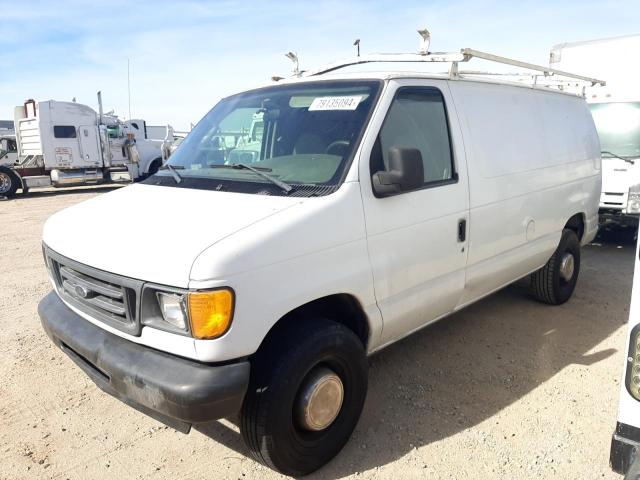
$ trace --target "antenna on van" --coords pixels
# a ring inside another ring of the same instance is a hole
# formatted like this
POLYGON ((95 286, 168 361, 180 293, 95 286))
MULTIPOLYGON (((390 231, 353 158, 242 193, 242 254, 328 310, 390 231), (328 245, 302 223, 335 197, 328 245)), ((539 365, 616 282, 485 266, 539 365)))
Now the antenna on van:
POLYGON ((423 28, 423 29, 416 30, 421 37, 419 55, 429 55, 430 37, 430 33, 427 28, 423 28))
POLYGON ((353 44, 355 47, 356 45, 357 53, 357 57, 360 57, 360 39, 356 39, 353 44))
POLYGON ((292 52, 289 52, 284 55, 294 63, 293 74, 294 76, 298 76, 300 75, 299 66, 299 61, 296 53, 292 52))

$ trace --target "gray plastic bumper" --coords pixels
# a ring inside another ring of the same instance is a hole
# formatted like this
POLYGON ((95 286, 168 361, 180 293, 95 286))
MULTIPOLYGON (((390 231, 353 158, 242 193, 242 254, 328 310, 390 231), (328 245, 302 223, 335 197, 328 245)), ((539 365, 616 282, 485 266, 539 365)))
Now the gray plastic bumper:
POLYGON ((205 364, 175 356, 140 345, 117 336, 90 323, 68 308, 55 293, 51 292, 39 302, 38 311, 45 331, 55 344, 66 354, 104 391, 142 412, 184 433, 188 433, 192 424, 205 422, 229 416, 237 412, 241 405, 248 386, 250 370, 249 362, 244 361, 222 365, 205 364))

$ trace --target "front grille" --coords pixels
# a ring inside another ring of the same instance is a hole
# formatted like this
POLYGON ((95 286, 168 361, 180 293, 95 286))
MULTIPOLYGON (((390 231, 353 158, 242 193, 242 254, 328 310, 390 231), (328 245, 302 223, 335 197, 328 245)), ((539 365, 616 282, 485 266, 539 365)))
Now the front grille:
POLYGON ((133 335, 140 335, 139 302, 143 282, 89 267, 64 257, 45 247, 45 255, 59 295, 65 301, 92 318, 120 330, 133 335))

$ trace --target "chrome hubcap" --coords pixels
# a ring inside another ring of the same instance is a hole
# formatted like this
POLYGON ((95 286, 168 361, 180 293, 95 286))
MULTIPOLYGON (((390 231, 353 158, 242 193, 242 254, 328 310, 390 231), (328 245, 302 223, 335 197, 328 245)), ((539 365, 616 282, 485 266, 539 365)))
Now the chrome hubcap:
POLYGON ((0 194, 4 193, 8 191, 9 191, 11 184, 11 180, 7 173, 0 172, 0 194))
POLYGON ((575 263, 574 256, 570 253, 565 253, 562 258, 560 266, 560 274, 565 281, 568 282, 572 279, 574 273, 575 263))
POLYGON ((301 388, 295 410, 298 423, 307 430, 318 431, 325 429, 335 420, 339 413, 343 402, 344 394, 343 383, 337 374, 328 368, 319 366, 308 374, 301 388))

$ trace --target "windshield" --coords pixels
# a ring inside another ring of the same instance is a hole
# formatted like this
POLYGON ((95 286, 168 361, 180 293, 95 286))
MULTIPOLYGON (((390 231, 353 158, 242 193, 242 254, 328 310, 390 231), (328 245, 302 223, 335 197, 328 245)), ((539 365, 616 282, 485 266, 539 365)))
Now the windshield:
POLYGON ((244 93, 222 100, 194 128, 167 162, 179 172, 182 182, 171 182, 172 174, 165 168, 149 179, 145 183, 192 188, 203 188, 254 193, 286 194, 268 179, 255 173, 255 169, 292 186, 294 191, 312 195, 329 193, 338 187, 354 153, 380 87, 380 82, 354 81, 325 81, 294 85, 282 85, 244 93), (232 168, 239 165, 253 167, 253 171, 247 168, 232 168))
POLYGON ((626 158, 631 157, 640 157, 640 102, 633 103, 615 103, 593 104, 590 105, 591 110, 600 140, 602 151, 611 153, 603 153, 603 158, 612 157, 615 155, 626 158))

